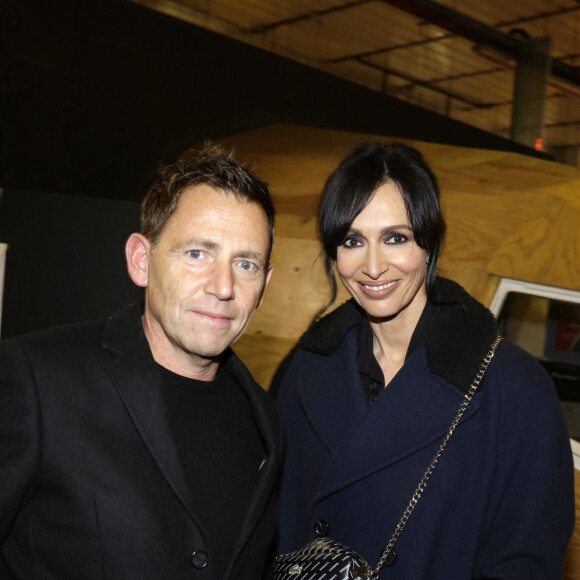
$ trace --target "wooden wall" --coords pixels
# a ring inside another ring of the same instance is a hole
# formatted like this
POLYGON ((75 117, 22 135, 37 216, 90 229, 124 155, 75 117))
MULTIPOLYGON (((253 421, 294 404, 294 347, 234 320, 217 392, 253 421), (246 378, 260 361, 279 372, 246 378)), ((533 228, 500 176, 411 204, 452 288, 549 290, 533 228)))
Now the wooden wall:
MULTIPOLYGON (((440 265, 440 273, 461 283, 470 293, 489 306, 501 277, 506 277, 580 290, 580 169, 510 153, 407 141, 421 149, 440 179, 443 206, 448 226, 448 234, 440 265)), ((326 178, 346 153, 356 144, 369 140, 373 136, 277 125, 233 137, 223 142, 237 148, 239 156, 254 164, 258 173, 270 182, 277 211, 275 245, 273 254, 274 272, 263 303, 255 315, 247 332, 234 347, 245 361, 260 383, 267 388, 278 364, 307 326, 312 316, 327 300, 327 288, 322 269, 315 227, 315 214, 318 197, 326 178)), ((563 579, 580 580, 580 471, 576 471, 577 524, 568 550, 563 579)), ((348 297, 344 290, 338 302, 348 297)))
MULTIPOLYGON (((421 150, 439 177, 448 233, 440 264, 440 274, 456 280, 484 304, 490 304, 500 279, 504 277, 580 290, 580 169, 518 154, 406 140, 421 150)), ((278 364, 307 326, 312 316, 326 302, 328 295, 316 234, 315 217, 318 198, 326 178, 350 149, 359 143, 383 137, 286 125, 273 125, 265 128, 237 135, 222 141, 226 145, 235 147, 239 156, 249 162, 271 184, 277 215, 273 256, 274 272, 263 303, 256 313, 246 334, 235 347, 261 384, 267 387, 278 364)), ((347 294, 343 290, 340 299, 347 299, 347 294)))

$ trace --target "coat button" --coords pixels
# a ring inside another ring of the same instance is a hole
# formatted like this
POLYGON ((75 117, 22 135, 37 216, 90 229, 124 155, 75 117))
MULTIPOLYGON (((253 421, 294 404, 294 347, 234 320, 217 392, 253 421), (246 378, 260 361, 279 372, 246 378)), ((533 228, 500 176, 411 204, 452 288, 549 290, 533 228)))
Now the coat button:
POLYGON ((200 569, 204 568, 207 564, 207 556, 205 552, 201 551, 194 551, 190 557, 190 564, 195 568, 200 569))
POLYGON ((329 529, 329 523, 323 520, 319 520, 315 522, 314 529, 315 533, 320 537, 325 537, 328 535, 329 529))

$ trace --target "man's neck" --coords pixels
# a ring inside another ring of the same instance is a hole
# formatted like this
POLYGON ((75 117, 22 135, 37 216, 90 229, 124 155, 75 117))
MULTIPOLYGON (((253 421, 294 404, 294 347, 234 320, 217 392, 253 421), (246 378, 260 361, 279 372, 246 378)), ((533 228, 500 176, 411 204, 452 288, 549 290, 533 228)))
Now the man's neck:
POLYGON ((168 341, 166 337, 162 341, 154 330, 151 325, 147 324, 146 318, 143 316, 143 329, 153 357, 156 363, 174 373, 185 377, 202 381, 213 381, 217 373, 221 356, 208 358, 186 352, 168 341))

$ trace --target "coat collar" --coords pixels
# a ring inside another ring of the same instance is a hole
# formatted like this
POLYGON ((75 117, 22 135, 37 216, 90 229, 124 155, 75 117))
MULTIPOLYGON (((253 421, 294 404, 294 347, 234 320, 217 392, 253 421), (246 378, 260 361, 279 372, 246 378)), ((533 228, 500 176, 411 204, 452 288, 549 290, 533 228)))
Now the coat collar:
MULTIPOLYGON (((442 440, 450 425, 464 396, 462 392, 443 378, 433 375, 427 366, 424 347, 418 348, 372 405, 368 405, 362 392, 355 349, 357 328, 351 328, 333 356, 305 356, 303 365, 295 378, 300 404, 310 426, 316 433, 318 440, 328 449, 329 459, 312 502, 318 503, 331 494, 394 464, 434 443, 442 440), (410 416, 414 427, 409 429, 410 416)), ((479 410, 479 397, 474 397, 462 419, 462 425, 469 421, 479 410)))
MULTIPOLYGON (((463 390, 467 391, 477 372, 485 355, 497 334, 496 322, 491 312, 466 292, 459 284, 444 278, 437 278, 433 289, 428 298, 433 307, 433 314, 426 325, 424 342, 427 365, 430 371, 463 390)), ((300 348, 320 354, 330 354, 338 348, 346 332, 363 321, 365 312, 351 299, 323 318, 315 322, 300 339, 300 348)))
MULTIPOLYGON (((143 330, 141 321, 143 303, 135 303, 109 318, 104 329, 102 347, 119 356, 109 365, 107 371, 141 439, 180 502, 199 528, 204 529, 195 509, 195 498, 191 497, 167 420, 161 395, 161 373, 153 358, 143 330)), ((249 503, 234 552, 235 556, 240 552, 258 523, 269 499, 277 479, 282 455, 279 417, 273 410, 274 403, 254 380, 247 368, 229 348, 224 354, 221 362, 237 379, 250 404, 258 430, 266 447, 266 456, 261 467, 254 494, 249 503)))

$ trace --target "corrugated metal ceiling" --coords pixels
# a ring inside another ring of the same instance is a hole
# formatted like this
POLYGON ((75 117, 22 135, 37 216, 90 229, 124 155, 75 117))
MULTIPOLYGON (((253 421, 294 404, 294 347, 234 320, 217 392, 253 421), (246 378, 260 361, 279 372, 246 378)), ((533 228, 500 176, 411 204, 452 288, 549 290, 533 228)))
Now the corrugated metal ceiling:
POLYGON ((514 88, 514 71, 520 48, 527 38, 551 37, 551 72, 549 76, 541 131, 542 149, 577 164, 580 145, 580 62, 580 2, 576 0, 445 0, 438 2, 418 0, 131 0, 138 3, 306 64, 508 138, 510 134, 514 88))

